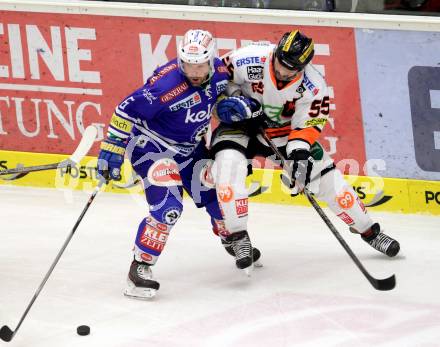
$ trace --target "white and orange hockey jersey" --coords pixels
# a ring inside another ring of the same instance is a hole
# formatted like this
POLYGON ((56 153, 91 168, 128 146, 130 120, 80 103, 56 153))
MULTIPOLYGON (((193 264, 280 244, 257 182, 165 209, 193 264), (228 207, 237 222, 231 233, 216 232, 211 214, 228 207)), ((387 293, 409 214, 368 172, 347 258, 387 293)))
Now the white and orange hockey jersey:
POLYGON ((231 95, 239 89, 244 96, 254 98, 260 102, 266 115, 269 118, 267 132, 277 146, 283 146, 287 144, 287 154, 297 148, 309 149, 318 138, 329 116, 330 103, 326 81, 314 66, 310 64, 290 82, 278 84, 273 71, 273 56, 276 45, 259 43, 254 43, 232 52, 223 59, 233 77, 227 88, 227 94, 231 95))

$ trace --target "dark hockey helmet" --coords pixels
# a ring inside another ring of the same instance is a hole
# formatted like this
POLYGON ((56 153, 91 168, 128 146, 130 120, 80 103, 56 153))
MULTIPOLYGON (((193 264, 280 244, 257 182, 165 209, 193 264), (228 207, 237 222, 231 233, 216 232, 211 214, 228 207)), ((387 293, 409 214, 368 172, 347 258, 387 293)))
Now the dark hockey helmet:
POLYGON ((302 70, 312 59, 314 55, 314 43, 312 39, 299 32, 298 30, 293 30, 295 31, 285 33, 279 42, 275 52, 275 54, 281 64, 288 69, 293 70, 302 70))

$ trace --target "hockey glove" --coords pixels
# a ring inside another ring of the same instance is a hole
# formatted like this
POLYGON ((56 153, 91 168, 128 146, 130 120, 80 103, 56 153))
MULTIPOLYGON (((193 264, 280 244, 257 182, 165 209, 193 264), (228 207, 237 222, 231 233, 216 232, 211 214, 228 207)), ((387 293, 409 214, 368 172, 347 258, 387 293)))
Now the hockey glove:
POLYGON ((255 99, 242 96, 236 96, 223 99, 217 104, 217 115, 221 122, 229 124, 246 121, 259 122, 263 116, 263 111, 260 103, 255 99))
POLYGON ((289 178, 289 188, 292 189, 291 194, 293 196, 295 196, 302 192, 307 187, 310 182, 310 177, 313 166, 314 161, 309 150, 303 149, 296 149, 289 154, 287 158, 287 168, 284 168, 289 178))
POLYGON ((124 160, 124 155, 126 147, 126 143, 121 140, 108 138, 108 139, 101 141, 101 149, 98 156, 98 175, 102 176, 107 180, 121 180, 120 169, 124 160))

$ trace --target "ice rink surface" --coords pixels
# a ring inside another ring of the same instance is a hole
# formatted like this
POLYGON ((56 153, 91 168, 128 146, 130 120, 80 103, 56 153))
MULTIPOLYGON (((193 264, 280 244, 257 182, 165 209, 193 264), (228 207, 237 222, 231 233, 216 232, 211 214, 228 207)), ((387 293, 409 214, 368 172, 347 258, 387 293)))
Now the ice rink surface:
MULTIPOLYGON (((141 196, 104 193, 97 196, 50 278, 12 342, 0 341, 0 345, 35 347, 85 346, 89 347, 186 346, 268 346, 272 347, 285 346, 376 346, 440 346, 440 218, 431 216, 372 213, 373 218, 382 224, 389 235, 401 242, 401 254, 392 260, 375 251, 326 210, 342 235, 372 275, 380 279, 396 273, 397 287, 389 292, 377 292, 363 276, 312 208, 250 203, 250 234, 254 244, 262 251, 263 268, 255 269, 250 279, 234 267, 234 259, 227 254, 211 231, 208 217, 203 210, 197 210, 190 200, 186 200, 184 213, 169 237, 167 245, 153 271, 162 286, 155 299, 148 301, 128 299, 122 295, 131 258, 131 250, 139 221, 148 212, 141 196), (76 327, 83 324, 91 326, 91 335, 82 337, 76 334, 76 327)), ((0 186, 0 323, 14 329, 86 203, 90 192, 65 192, 57 190, 0 186)))

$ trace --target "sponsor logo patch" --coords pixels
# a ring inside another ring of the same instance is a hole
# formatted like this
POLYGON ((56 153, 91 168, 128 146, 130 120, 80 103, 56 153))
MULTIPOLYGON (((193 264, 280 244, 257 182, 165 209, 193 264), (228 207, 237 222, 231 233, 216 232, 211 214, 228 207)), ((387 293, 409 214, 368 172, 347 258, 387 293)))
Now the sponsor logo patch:
POLYGON ((316 119, 311 119, 305 122, 305 126, 307 127, 318 126, 324 126, 326 124, 327 120, 328 119, 322 118, 314 118, 316 119))
POLYGON ((229 82, 225 80, 223 81, 217 82, 216 84, 216 88, 217 94, 222 94, 226 89, 228 83, 229 82))
POLYGON ((168 102, 172 100, 184 92, 189 88, 188 84, 185 82, 182 83, 171 90, 165 94, 160 97, 161 102, 164 103, 168 102))
POLYGON ((191 108, 191 107, 201 103, 201 97, 199 93, 195 92, 189 96, 169 106, 170 111, 177 111, 182 108, 187 109, 191 108))
POLYGON ((354 222, 353 220, 347 213, 343 212, 337 215, 337 216, 345 223, 350 226, 354 224, 354 222))
POLYGON ((140 255, 142 259, 143 260, 148 262, 152 260, 153 258, 150 254, 146 253, 143 253, 140 255))
POLYGON ((296 90, 297 93, 302 94, 305 92, 305 88, 303 84, 301 84, 296 90))
POLYGON ((185 119, 185 123, 195 123, 205 121, 210 119, 211 115, 211 104, 208 104, 208 108, 205 112, 205 110, 200 110, 202 111, 192 113, 190 108, 187 111, 186 117, 185 119))
POLYGON ((166 158, 164 158, 157 161, 149 168, 147 176, 149 181, 154 185, 163 186, 169 186, 182 185, 182 182, 178 166, 174 160, 166 158))
POLYGON ((227 186, 219 186, 217 189, 217 193, 218 199, 222 202, 226 203, 230 202, 233 198, 234 195, 233 190, 231 186, 225 185, 227 186))
POLYGON ((152 102, 158 98, 156 97, 152 94, 150 90, 145 88, 145 89, 142 90, 143 96, 146 98, 150 105, 154 103, 152 102))
POLYGON ((351 193, 347 191, 345 192, 344 192, 340 195, 336 197, 336 200, 339 206, 343 209, 349 209, 354 205, 355 199, 351 193))
POLYGON ((262 80, 263 78, 263 67, 259 66, 248 66, 247 69, 247 73, 249 80, 262 80))
POLYGON ((172 64, 167 66, 166 66, 161 70, 159 71, 154 75, 150 78, 149 83, 151 85, 155 83, 156 81, 160 79, 167 74, 178 67, 178 65, 176 64, 172 64))
POLYGON ((139 241, 145 247, 153 250, 157 252, 161 252, 164 247, 169 234, 169 231, 161 231, 147 224, 144 229, 139 241))
POLYGON ((236 213, 240 216, 247 215, 248 211, 248 198, 242 198, 244 199, 239 199, 235 200, 236 213))
POLYGON ((170 208, 165 211, 164 212, 162 216, 162 220, 166 223, 170 225, 174 225, 177 221, 181 214, 181 212, 179 209, 175 208, 170 208))
POLYGON ((237 59, 236 64, 237 67, 244 65, 255 64, 260 64, 260 57, 247 57, 245 58, 237 59))
POLYGON ((319 89, 311 82, 305 73, 304 72, 303 80, 303 84, 314 94, 312 95, 317 95, 319 93, 319 89))
POLYGON ((124 132, 129 133, 131 132, 133 125, 133 123, 118 116, 114 113, 113 114, 110 123, 111 126, 116 129, 124 132))

